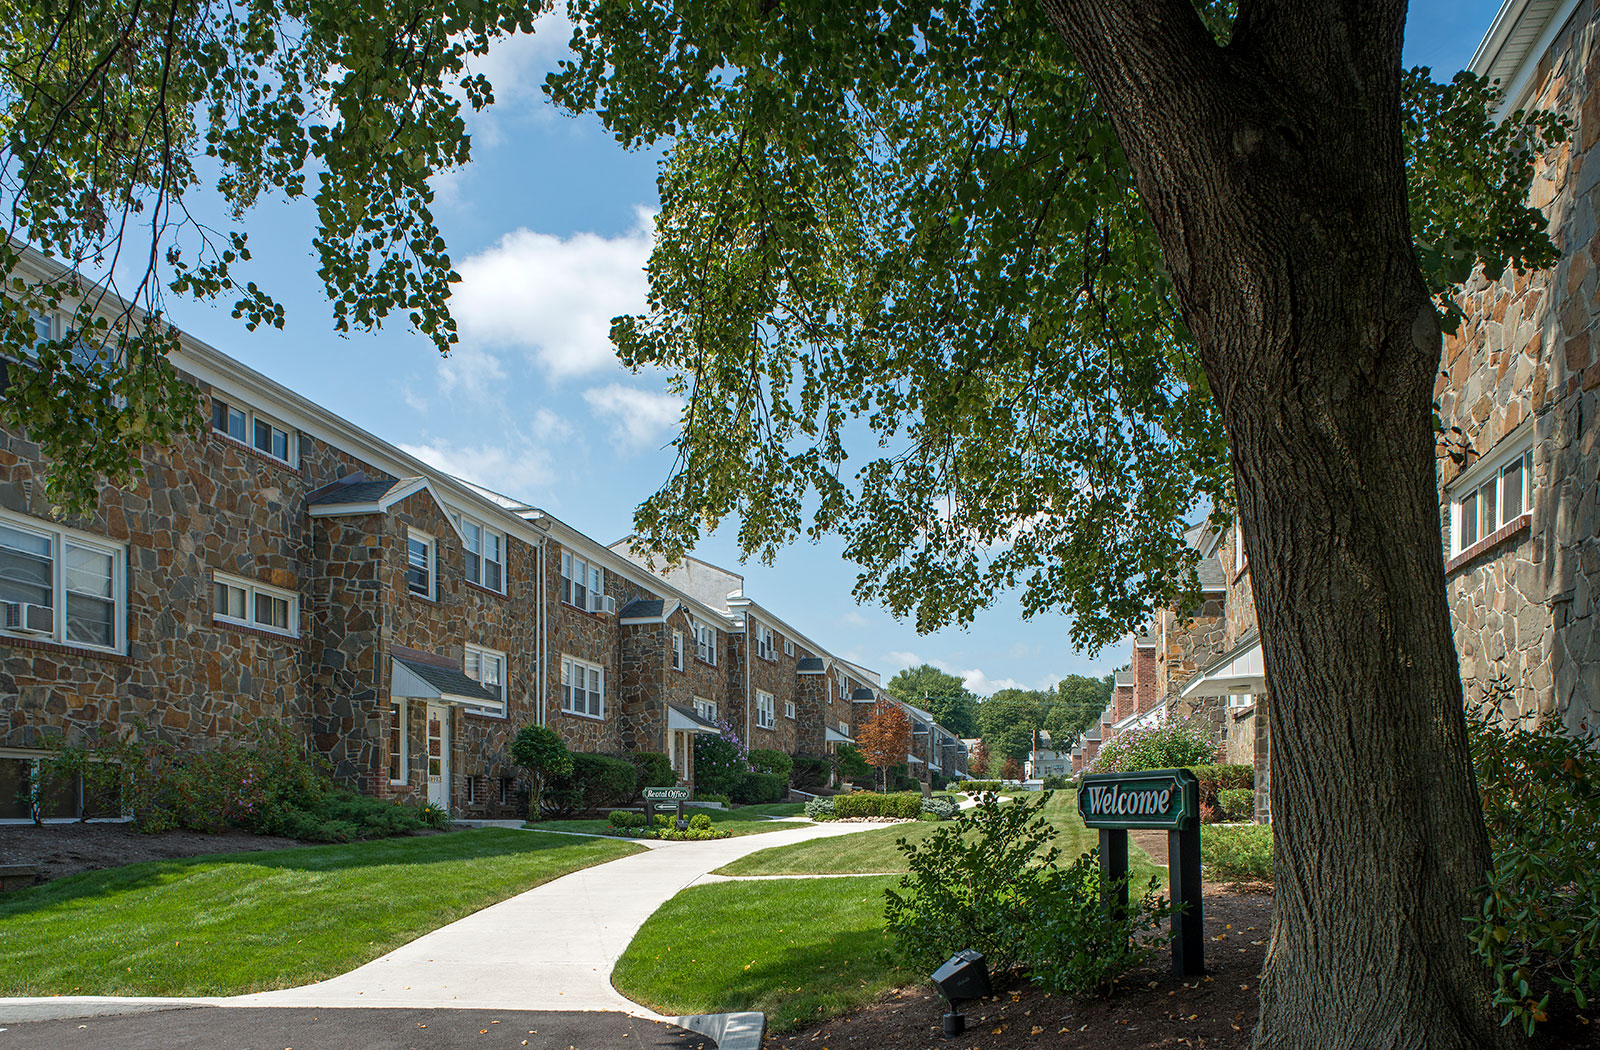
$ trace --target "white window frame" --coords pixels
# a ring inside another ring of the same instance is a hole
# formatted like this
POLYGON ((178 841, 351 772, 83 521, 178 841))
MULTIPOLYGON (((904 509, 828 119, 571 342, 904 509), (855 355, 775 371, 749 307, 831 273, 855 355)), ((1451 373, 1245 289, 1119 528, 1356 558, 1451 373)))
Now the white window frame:
POLYGON ((264 584, 254 580, 218 571, 213 571, 212 601, 213 605, 213 620, 289 637, 299 637, 299 593, 264 584), (287 603, 287 629, 259 621, 256 617, 258 595, 280 599, 287 603), (217 583, 245 591, 245 613, 243 617, 236 617, 217 607, 216 592, 217 583))
POLYGON ((756 693, 756 725, 761 728, 771 729, 776 726, 775 709, 775 698, 773 694, 759 690, 756 693))
POLYGON ((462 561, 465 578, 471 583, 496 593, 505 594, 508 590, 507 569, 506 565, 508 551, 506 534, 490 527, 481 520, 465 514, 456 514, 455 521, 462 534, 463 557, 462 561), (498 549, 498 560, 490 560, 482 550, 488 539, 493 539, 498 549), (496 565, 499 569, 498 585, 490 583, 489 565, 496 565), (475 530, 479 551, 471 550, 472 536, 475 530), (476 573, 470 566, 470 558, 475 555, 478 561, 476 573))
POLYGON ((709 721, 718 721, 719 703, 696 695, 693 699, 693 708, 696 714, 709 721))
POLYGON ((785 718, 792 720, 797 717, 796 710, 796 703, 791 700, 785 701, 785 718))
POLYGON ((1236 510, 1232 528, 1233 553, 1234 553, 1233 575, 1237 577, 1247 568, 1248 562, 1243 545, 1242 532, 1242 527, 1236 510))
POLYGON ((1490 455, 1481 458, 1449 487, 1450 510, 1451 556, 1458 555, 1531 511, 1533 457, 1532 450, 1534 434, 1530 419, 1500 443, 1490 455), (1519 511, 1509 516, 1505 512, 1506 475, 1514 469, 1520 470, 1519 511), (1484 518, 1485 493, 1492 502, 1492 514, 1487 522, 1484 518), (1467 516, 1468 506, 1473 517, 1469 527, 1467 516))
POLYGON ((846 675, 842 671, 838 671, 835 676, 837 685, 838 699, 843 700, 848 699, 846 675))
POLYGON ((438 592, 437 585, 437 541, 434 536, 421 530, 408 526, 406 530, 406 590, 410 596, 435 600, 438 592), (427 574, 427 592, 417 590, 411 583, 411 567, 410 544, 413 539, 422 542, 426 548, 427 574))
POLYGON ((605 719, 606 699, 606 675, 604 666, 563 655, 561 661, 560 703, 562 712, 573 716, 601 720, 605 719), (581 710, 575 704, 571 690, 573 674, 581 670, 586 675, 583 689, 585 700, 581 710), (590 710, 589 698, 595 694, 589 672, 598 672, 598 695, 599 709, 597 713, 590 710))
POLYGON ((297 429, 265 413, 259 411, 227 392, 214 389, 211 394, 211 406, 210 419, 212 431, 281 463, 292 465, 298 462, 297 429), (240 438, 229 431, 216 425, 216 410, 218 401, 239 412, 244 417, 244 437, 240 438), (255 441, 257 424, 264 425, 285 435, 285 454, 281 457, 269 449, 262 449, 255 441))
POLYGON ((791 657, 795 655, 794 641, 786 638, 784 642, 784 652, 785 656, 791 657))
POLYGON ((400 775, 397 779, 391 775, 390 785, 404 785, 408 782, 409 748, 408 701, 404 699, 391 699, 391 738, 397 728, 399 747, 397 756, 392 745, 390 757, 391 761, 398 757, 397 769, 400 775))
POLYGON ((685 667, 684 660, 684 633, 675 629, 672 633, 672 648, 671 661, 672 669, 676 671, 683 671, 685 667))
POLYGON ((776 659, 776 649, 774 639, 774 633, 770 627, 758 623, 755 627, 755 641, 756 655, 765 660, 772 661, 776 659))
POLYGON ((605 570, 596 563, 581 557, 569 550, 563 549, 561 553, 561 601, 587 612, 598 612, 596 597, 603 597, 605 592, 605 570), (581 590, 583 602, 575 600, 581 590))
POLYGON ((693 626, 696 643, 696 657, 711 666, 716 666, 717 660, 717 639, 716 628, 711 624, 699 621, 695 621, 693 626))
MULTIPOLYGON (((47 640, 60 645, 91 651, 125 653, 127 646, 127 548, 103 537, 56 525, 21 515, 0 511, 0 522, 11 528, 50 540, 51 554, 52 631, 47 640), (111 556, 111 588, 113 645, 106 646, 67 638, 67 560, 65 556, 68 546, 111 556)), ((0 629, 0 636, 41 640, 42 636, 33 633, 0 629)))
MULTIPOLYGON (((33 343, 23 350, 23 356, 30 360, 37 360, 41 344, 47 341, 65 340, 73 330, 69 326, 76 315, 55 311, 46 312, 30 311, 34 327, 35 337, 33 343), (41 331, 40 322, 44 322, 45 331, 41 331)), ((89 352, 90 346, 80 337, 67 349, 74 361, 84 368, 103 368, 109 352, 102 339, 102 346, 95 347, 92 356, 89 352)))
POLYGON ((509 708, 508 684, 509 674, 509 662, 506 652, 466 643, 463 654, 463 674, 484 686, 491 684, 498 687, 501 704, 500 712, 494 712, 484 709, 468 708, 468 713, 485 717, 505 719, 509 708), (481 675, 486 662, 498 665, 498 682, 486 683, 481 675))

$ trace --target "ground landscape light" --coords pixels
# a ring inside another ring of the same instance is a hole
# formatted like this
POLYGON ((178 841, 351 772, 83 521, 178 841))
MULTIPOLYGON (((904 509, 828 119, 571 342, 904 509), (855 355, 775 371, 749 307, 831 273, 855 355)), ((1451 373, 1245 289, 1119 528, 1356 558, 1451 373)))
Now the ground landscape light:
POLYGON ((963 1000, 975 1000, 991 994, 991 985, 984 956, 969 948, 955 954, 936 970, 930 979, 951 1008, 943 1017, 944 1036, 951 1037, 961 1034, 965 1028, 965 1015, 955 1009, 957 1002, 963 1000))

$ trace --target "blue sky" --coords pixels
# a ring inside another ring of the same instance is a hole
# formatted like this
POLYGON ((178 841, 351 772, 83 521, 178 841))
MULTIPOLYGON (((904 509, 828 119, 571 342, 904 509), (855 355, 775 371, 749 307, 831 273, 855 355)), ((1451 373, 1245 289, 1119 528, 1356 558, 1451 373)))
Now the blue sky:
MULTIPOLYGON (((225 310, 173 300, 172 320, 233 356, 440 468, 538 504, 604 543, 630 532, 633 507, 666 478, 677 407, 658 376, 634 376, 616 362, 606 337, 610 317, 642 309, 651 212, 657 202, 654 155, 623 152, 594 120, 562 117, 543 101, 538 82, 564 51, 565 29, 542 24, 537 34, 503 43, 483 61, 499 103, 473 121, 473 163, 439 180, 438 218, 464 281, 454 302, 463 342, 451 359, 441 359, 424 339, 400 328, 342 338, 332 331, 310 248, 314 217, 306 205, 262 204, 247 221, 255 258, 248 275, 276 294, 289 314, 285 331, 247 333, 225 310)), ((923 637, 875 607, 857 607, 849 595, 856 575, 837 542, 794 544, 772 566, 744 565, 748 592, 837 653, 888 675, 923 659, 962 675, 980 695, 1010 684, 1040 688, 1068 674, 1101 674, 1127 661, 1126 647, 1109 648, 1094 659, 1072 651, 1061 615, 1023 620, 1014 600, 1004 600, 967 627, 923 637)), ((1490 0, 1427 0, 1412 5, 1405 61, 1430 66, 1441 80, 1467 62, 1499 4, 1490 0)), ((726 526, 696 552, 710 561, 737 566, 732 527, 726 526)))

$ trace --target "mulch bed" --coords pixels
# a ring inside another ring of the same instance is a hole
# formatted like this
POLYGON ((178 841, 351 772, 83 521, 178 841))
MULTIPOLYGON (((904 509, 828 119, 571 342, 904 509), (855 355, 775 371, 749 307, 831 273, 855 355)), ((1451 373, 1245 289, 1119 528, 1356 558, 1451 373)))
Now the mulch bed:
POLYGON ((141 834, 129 823, 75 823, 41 825, 0 825, 0 864, 27 864, 41 868, 41 882, 81 872, 122 866, 144 861, 184 858, 207 854, 285 849, 311 845, 297 840, 235 832, 212 834, 181 830, 152 835, 141 834))
MULTIPOLYGON (((1205 885, 1206 960, 1208 976, 1181 980, 1170 973, 1169 957, 1164 952, 1125 979, 1118 994, 1110 1000, 1081 1000, 1045 992, 1020 982, 1003 987, 996 996, 963 1005, 968 1030, 961 1036, 945 1039, 940 1022, 947 1007, 928 985, 897 989, 855 1013, 764 1041, 764 1050, 816 1050, 822 1048, 860 1047, 875 1050, 926 1050, 942 1046, 957 1050, 1037 1050, 1042 1047, 1105 1050, 1168 1050, 1248 1050, 1258 1014, 1257 985, 1270 928, 1272 899, 1270 887, 1205 885)), ((1593 1050, 1600 1047, 1600 1011, 1591 1011, 1588 1026, 1574 1016, 1557 1018, 1541 1029, 1538 1045, 1546 1050, 1593 1050)))

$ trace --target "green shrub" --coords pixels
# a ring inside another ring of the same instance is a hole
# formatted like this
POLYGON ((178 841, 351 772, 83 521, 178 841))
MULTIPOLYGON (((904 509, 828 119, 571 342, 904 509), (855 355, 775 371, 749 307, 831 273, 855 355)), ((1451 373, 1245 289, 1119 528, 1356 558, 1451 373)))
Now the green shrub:
POLYGON ((1049 990, 1075 996, 1110 995, 1117 979, 1144 963, 1150 955, 1170 942, 1171 905, 1159 891, 1159 883, 1153 878, 1142 893, 1129 892, 1129 910, 1122 922, 1110 923, 1104 909, 1098 850, 1091 850, 1043 880, 1030 920, 1016 931, 1024 967, 1031 981, 1049 990))
POLYGON ((757 772, 775 774, 781 776, 787 785, 790 779, 794 765, 794 759, 788 754, 782 751, 771 749, 751 749, 749 756, 750 762, 757 772))
POLYGON ((969 794, 998 791, 1003 786, 999 780, 964 780, 956 783, 956 789, 969 794))
POLYGON ((867 817, 882 817, 902 819, 916 819, 922 812, 922 795, 908 792, 884 795, 866 792, 859 792, 834 797, 833 815, 838 818, 867 817))
POLYGON ((1249 821, 1253 819, 1255 791, 1249 788, 1229 788, 1217 792, 1217 807, 1228 821, 1235 822, 1249 821))
POLYGON ((447 810, 431 802, 424 802, 417 810, 419 820, 427 827, 436 830, 446 830, 450 824, 450 816, 447 810))
POLYGON ((794 756, 790 778, 791 785, 798 790, 813 792, 827 785, 832 771, 832 763, 826 758, 811 756, 794 756))
POLYGON ((953 818, 959 811, 959 805, 949 798, 934 796, 930 796, 921 800, 921 811, 940 820, 947 820, 953 818))
POLYGON ((1064 790, 1070 788, 1070 781, 1068 777, 1064 775, 1048 775, 1043 778, 1042 785, 1042 790, 1050 791, 1057 790, 1064 790))
POLYGON ((713 826, 713 822, 710 816, 704 813, 698 813, 693 815, 689 819, 689 826, 691 830, 710 830, 713 826))
POLYGON ((608 817, 608 822, 611 827, 620 830, 628 830, 643 827, 646 823, 645 814, 624 810, 612 810, 608 817))
POLYGON ((731 801, 729 797, 725 795, 704 793, 697 791, 694 794, 695 801, 720 803, 724 806, 731 806, 731 801))
POLYGON ((677 785, 678 779, 667 754, 654 752, 637 752, 626 757, 634 765, 636 772, 635 785, 636 791, 651 787, 671 787, 677 785))
POLYGON ((695 735, 695 784, 697 789, 730 797, 734 796, 741 778, 752 770, 741 744, 731 728, 725 727, 721 735, 702 733, 695 735))
POLYGON ((1202 866, 1208 877, 1222 881, 1271 881, 1273 876, 1272 829, 1269 825, 1247 825, 1235 827, 1206 827, 1201 834, 1202 866))
POLYGON ((551 778, 571 776, 573 766, 571 754, 561 737, 546 726, 526 725, 520 729, 513 739, 509 749, 513 763, 528 772, 534 781, 529 804, 530 815, 536 819, 546 804, 543 793, 551 778))
POLYGON ((1254 787, 1254 770, 1252 766, 1243 764, 1212 764, 1186 767, 1197 777, 1197 801, 1202 813, 1209 812, 1220 814, 1222 809, 1219 799, 1220 791, 1250 789, 1254 787))
POLYGON ((817 796, 806 801, 804 811, 807 818, 816 821, 823 821, 835 819, 835 813, 834 796, 817 796))
POLYGON ((744 774, 737 782, 732 793, 732 801, 739 805, 749 805, 779 802, 786 798, 788 787, 787 779, 776 773, 753 772, 744 774))
POLYGON ((622 758, 574 752, 571 756, 572 766, 570 774, 550 776, 544 788, 544 810, 549 816, 569 817, 577 812, 609 807, 627 802, 633 797, 636 774, 634 764, 622 758))
POLYGON ((855 745, 840 743, 835 754, 835 763, 840 776, 852 781, 863 780, 873 776, 874 770, 855 745))
MULTIPOLYGON (((909 872, 886 895, 885 922, 900 957, 924 973, 960 949, 971 948, 983 954, 992 973, 1000 973, 1023 961, 1023 950, 1017 935, 1039 916, 1039 903, 1055 880, 1059 849, 1050 844, 1055 832, 1043 813, 1043 800, 1003 806, 990 796, 957 822, 943 825, 919 843, 900 842, 899 849, 906 857, 909 872)), ((839 796, 836 807, 852 796, 839 796)))
POLYGON ((1550 992, 1538 994, 1541 985, 1569 998, 1582 1011, 1600 996, 1600 865, 1596 865, 1597 830, 1600 826, 1600 756, 1594 741, 1569 738, 1551 718, 1534 728, 1507 727, 1474 711, 1468 717, 1473 759, 1486 824, 1494 854, 1480 914, 1467 917, 1472 948, 1493 973, 1496 986, 1494 1003, 1506 1024, 1517 1023, 1530 1034, 1549 1012, 1550 992))
POLYGON ((1154 725, 1127 729, 1102 746, 1090 771, 1097 773, 1126 772, 1143 770, 1190 767, 1211 761, 1216 753, 1216 744, 1206 726, 1201 722, 1171 717, 1154 725))

